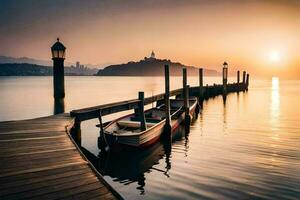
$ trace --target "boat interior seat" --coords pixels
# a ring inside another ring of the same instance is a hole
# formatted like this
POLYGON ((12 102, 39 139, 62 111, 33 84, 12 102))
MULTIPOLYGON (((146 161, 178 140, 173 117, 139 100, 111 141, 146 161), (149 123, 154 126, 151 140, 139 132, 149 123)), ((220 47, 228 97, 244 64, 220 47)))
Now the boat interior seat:
MULTIPOLYGON (((158 123, 163 119, 160 117, 151 116, 150 118, 148 114, 148 118, 147 115, 145 115, 145 119, 147 124, 148 122, 151 123, 158 123)), ((131 117, 130 120, 136 122, 140 122, 140 118, 138 117, 131 117)))
MULTIPOLYGON (((182 108, 182 106, 180 107, 170 107, 170 111, 172 112, 173 111, 177 111, 177 110, 182 108)), ((161 111, 165 111, 165 108, 159 108, 156 110, 161 111)))
MULTIPOLYGON (((140 122, 138 121, 122 120, 121 120, 117 122, 118 125, 122 127, 136 128, 140 128, 140 122)), ((147 121, 146 125, 147 127, 151 127, 155 125, 157 123, 148 123, 147 121)))

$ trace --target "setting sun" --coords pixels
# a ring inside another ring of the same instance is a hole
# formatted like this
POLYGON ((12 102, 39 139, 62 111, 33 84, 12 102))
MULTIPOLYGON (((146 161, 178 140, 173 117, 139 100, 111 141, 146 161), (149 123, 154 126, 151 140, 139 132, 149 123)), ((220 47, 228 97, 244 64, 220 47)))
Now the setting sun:
POLYGON ((274 51, 270 53, 269 56, 269 60, 272 62, 277 62, 281 60, 282 56, 278 51, 274 51))

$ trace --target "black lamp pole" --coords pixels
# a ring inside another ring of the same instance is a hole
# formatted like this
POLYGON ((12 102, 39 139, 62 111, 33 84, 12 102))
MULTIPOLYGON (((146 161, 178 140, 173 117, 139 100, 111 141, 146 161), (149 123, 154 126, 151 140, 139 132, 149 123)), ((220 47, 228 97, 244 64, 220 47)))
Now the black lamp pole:
POLYGON ((56 99, 60 99, 65 97, 64 78, 64 69, 65 51, 66 49, 64 45, 60 42, 59 43, 59 38, 57 38, 57 42, 51 47, 53 64, 53 78, 54 94, 54 98, 56 99))

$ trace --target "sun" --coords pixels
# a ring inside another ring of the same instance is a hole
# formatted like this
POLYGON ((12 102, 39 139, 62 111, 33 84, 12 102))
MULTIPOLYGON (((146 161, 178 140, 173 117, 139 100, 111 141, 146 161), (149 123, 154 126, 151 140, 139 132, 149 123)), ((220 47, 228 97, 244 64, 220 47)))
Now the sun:
POLYGON ((281 60, 281 55, 278 51, 274 51, 270 53, 269 56, 269 60, 272 62, 277 62, 281 60))

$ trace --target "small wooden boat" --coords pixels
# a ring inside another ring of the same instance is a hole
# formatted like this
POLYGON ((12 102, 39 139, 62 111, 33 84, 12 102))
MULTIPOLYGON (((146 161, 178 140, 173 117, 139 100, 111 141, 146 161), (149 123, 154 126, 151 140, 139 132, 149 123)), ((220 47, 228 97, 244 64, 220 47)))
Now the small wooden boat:
MULTIPOLYGON (((104 128, 104 132, 106 140, 110 146, 117 144, 126 145, 136 147, 147 147, 157 142, 164 131, 164 127, 166 122, 165 115, 165 108, 164 103, 154 108, 149 109, 145 111, 146 127, 147 127, 145 131, 141 131, 140 126, 140 122, 139 118, 134 115, 136 114, 130 114, 112 121, 104 128)), ((185 112, 183 108, 184 104, 184 99, 170 99, 170 106, 171 122, 172 132, 181 124, 184 119, 185 112)), ((190 108, 190 115, 193 116, 197 105, 197 102, 196 98, 190 98, 189 102, 190 108)))

